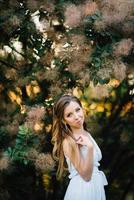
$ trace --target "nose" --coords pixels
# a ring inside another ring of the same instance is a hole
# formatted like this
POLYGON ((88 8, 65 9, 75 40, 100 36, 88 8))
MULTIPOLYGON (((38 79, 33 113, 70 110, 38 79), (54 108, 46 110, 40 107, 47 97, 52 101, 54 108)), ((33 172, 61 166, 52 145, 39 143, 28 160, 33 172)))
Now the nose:
POLYGON ((76 119, 80 118, 79 117, 77 113, 74 113, 74 118, 76 119))

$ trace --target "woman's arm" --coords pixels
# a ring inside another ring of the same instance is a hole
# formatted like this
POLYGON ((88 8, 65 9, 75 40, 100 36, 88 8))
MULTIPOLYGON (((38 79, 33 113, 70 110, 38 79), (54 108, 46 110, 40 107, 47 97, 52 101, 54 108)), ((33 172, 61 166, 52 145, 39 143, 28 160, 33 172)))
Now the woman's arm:
POLYGON ((63 146, 64 154, 69 157, 70 160, 80 175, 85 181, 89 181, 91 179, 93 167, 93 145, 89 139, 89 137, 85 135, 81 135, 77 141, 78 142, 74 143, 75 147, 75 153, 73 154, 71 150, 71 146, 70 148, 69 143, 66 138, 65 141, 64 139, 63 146), (83 157, 80 151, 80 145, 86 145, 87 147, 87 153, 85 157, 83 157))

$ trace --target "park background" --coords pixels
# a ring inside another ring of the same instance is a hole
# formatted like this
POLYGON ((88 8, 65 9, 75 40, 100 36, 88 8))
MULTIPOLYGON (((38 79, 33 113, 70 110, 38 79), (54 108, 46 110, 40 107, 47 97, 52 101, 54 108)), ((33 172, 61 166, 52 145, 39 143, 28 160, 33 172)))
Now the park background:
POLYGON ((134 200, 134 138, 133 129, 134 117, 133 113, 134 75, 133 63, 134 59, 133 43, 134 35, 134 2, 131 0, 63 0, 5 0, 0 0, 0 200, 62 200, 69 181, 67 171, 62 180, 57 180, 56 175, 57 163, 53 161, 51 152, 53 145, 51 141, 52 109, 53 103, 58 97, 64 93, 76 95, 81 100, 85 112, 87 125, 89 130, 101 148, 103 155, 103 159, 101 162, 101 168, 106 174, 109 184, 106 188, 107 200, 134 200))

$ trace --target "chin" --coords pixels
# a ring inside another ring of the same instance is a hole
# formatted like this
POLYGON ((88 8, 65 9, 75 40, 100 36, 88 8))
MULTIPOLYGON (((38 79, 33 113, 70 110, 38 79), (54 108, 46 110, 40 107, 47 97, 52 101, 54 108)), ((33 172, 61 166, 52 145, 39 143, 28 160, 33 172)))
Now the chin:
POLYGON ((83 127, 83 124, 79 124, 81 125, 77 125, 76 128, 79 129, 83 127))

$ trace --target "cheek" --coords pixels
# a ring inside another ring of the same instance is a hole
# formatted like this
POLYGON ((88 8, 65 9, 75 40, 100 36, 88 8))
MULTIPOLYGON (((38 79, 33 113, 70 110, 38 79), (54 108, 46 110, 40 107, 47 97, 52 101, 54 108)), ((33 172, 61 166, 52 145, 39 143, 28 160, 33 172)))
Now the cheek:
POLYGON ((74 121, 70 118, 68 118, 67 120, 66 118, 66 123, 70 124, 74 121))
POLYGON ((84 112, 82 111, 81 110, 80 114, 83 118, 84 116, 84 112))
POLYGON ((85 118, 84 113, 82 113, 81 116, 84 122, 85 118))

